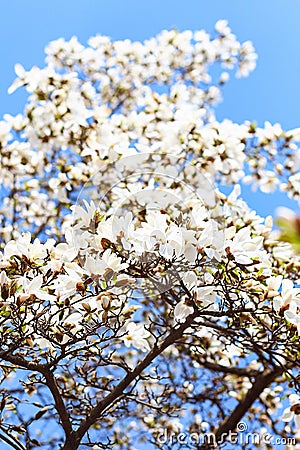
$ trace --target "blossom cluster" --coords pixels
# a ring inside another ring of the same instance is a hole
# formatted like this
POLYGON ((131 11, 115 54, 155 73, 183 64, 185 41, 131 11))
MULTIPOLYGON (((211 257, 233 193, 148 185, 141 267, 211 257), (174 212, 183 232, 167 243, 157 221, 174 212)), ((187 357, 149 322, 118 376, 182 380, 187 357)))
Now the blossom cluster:
MULTIPOLYGON (((23 115, 5 115, 0 124, 0 196, 0 333, 1 351, 19 351, 26 360, 51 363, 63 355, 69 359, 83 345, 105 362, 130 372, 145 353, 160 346, 167 332, 180 329, 191 318, 190 328, 185 329, 193 371, 205 363, 227 369, 246 362, 253 371, 261 369, 264 354, 280 365, 289 365, 299 350, 295 343, 300 336, 299 259, 290 245, 279 240, 270 217, 261 218, 241 198, 240 181, 248 182, 268 194, 279 188, 295 199, 300 199, 298 129, 284 132, 279 125, 266 122, 263 128, 249 122, 237 124, 229 120, 217 121, 214 108, 221 99, 221 90, 233 69, 238 77, 246 76, 255 68, 256 54, 250 41, 239 43, 225 20, 219 20, 212 36, 203 31, 164 31, 146 42, 114 41, 104 36, 92 37, 85 48, 77 39, 53 41, 47 48, 46 67, 26 70, 18 63, 15 68, 17 77, 9 91, 24 86, 29 95, 23 115), (233 187, 227 196, 222 191, 223 183, 233 187), (252 360, 246 360, 252 350, 252 360)), ((246 376, 239 382, 230 373, 225 375, 229 398, 239 400, 253 384, 246 376)), ((261 395, 269 411, 280 408, 281 389, 261 395)), ((291 406, 284 414, 284 420, 299 419, 297 400, 291 396, 291 406)), ((188 402, 195 385, 188 379, 179 394, 188 402)), ((164 353, 170 358, 181 359, 175 346, 164 353)), ((143 384, 159 398, 159 386, 154 388, 149 380, 143 384)), ((144 421, 154 433, 155 429, 150 415, 144 421)))

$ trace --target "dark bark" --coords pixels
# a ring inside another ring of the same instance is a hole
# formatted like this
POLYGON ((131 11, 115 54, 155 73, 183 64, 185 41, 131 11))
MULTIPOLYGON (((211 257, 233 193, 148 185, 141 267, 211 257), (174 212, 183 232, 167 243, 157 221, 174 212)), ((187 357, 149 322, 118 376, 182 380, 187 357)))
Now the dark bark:
POLYGON ((255 381, 252 386, 248 391, 244 399, 240 401, 236 407, 220 426, 214 436, 214 442, 205 442, 198 447, 198 450, 207 450, 218 449, 226 442, 226 438, 230 435, 230 432, 234 432, 236 430, 237 426, 249 409, 259 397, 262 393, 277 377, 283 373, 283 369, 279 367, 275 368, 267 369, 256 377, 255 381))
POLYGON ((104 411, 114 404, 123 394, 125 390, 133 381, 137 379, 142 372, 152 363, 152 361, 166 349, 180 338, 184 332, 192 323, 197 315, 197 312, 195 312, 189 316, 185 322, 171 332, 167 338, 159 346, 155 346, 137 366, 136 368, 127 374, 124 378, 113 390, 110 394, 109 394, 93 408, 88 416, 81 424, 76 431, 70 434, 65 443, 61 448, 61 450, 76 450, 80 444, 81 440, 92 425, 96 423, 104 411))

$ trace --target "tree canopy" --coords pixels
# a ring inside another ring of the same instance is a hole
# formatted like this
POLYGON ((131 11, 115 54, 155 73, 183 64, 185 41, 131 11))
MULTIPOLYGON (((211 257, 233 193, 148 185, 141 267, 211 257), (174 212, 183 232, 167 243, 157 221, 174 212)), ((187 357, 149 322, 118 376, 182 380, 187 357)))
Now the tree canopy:
MULTIPOLYGON (((300 418, 299 376, 300 291, 298 287, 300 259, 290 238, 286 243, 273 226, 272 217, 261 218, 241 197, 240 183, 250 183, 256 189, 272 194, 277 188, 299 201, 300 129, 283 131, 280 125, 267 122, 263 128, 249 122, 239 124, 216 118, 215 110, 230 73, 244 78, 256 67, 256 53, 250 41, 240 43, 224 20, 219 20, 213 33, 167 30, 144 42, 114 41, 104 36, 92 36, 85 47, 75 39, 52 41, 46 49, 45 67, 26 70, 18 63, 15 68, 17 77, 9 91, 22 87, 29 93, 23 114, 5 115, 0 123, 0 249, 0 376, 0 439, 12 449, 160 449, 192 448, 196 449, 229 447, 270 449, 286 443, 286 449, 295 448, 300 418)), ((283 218, 285 226, 297 231, 298 218, 283 218)))

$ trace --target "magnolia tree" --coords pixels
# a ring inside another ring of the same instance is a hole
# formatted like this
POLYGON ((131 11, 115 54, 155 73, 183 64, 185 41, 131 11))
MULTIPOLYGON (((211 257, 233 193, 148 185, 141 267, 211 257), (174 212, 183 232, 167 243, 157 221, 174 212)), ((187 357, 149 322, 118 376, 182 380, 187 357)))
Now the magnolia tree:
POLYGON ((27 70, 16 64, 17 78, 9 90, 24 86, 29 95, 23 114, 5 115, 0 124, 1 165, 0 214, 1 251, 0 256, 0 357, 1 361, 0 430, 1 448, 23 449, 135 449, 218 448, 228 446, 272 449, 280 445, 296 449, 297 429, 300 424, 299 370, 300 292, 297 287, 300 260, 290 243, 282 242, 273 227, 271 217, 261 218, 240 197, 239 182, 247 182, 268 194, 278 188, 294 199, 300 199, 299 150, 300 130, 283 131, 279 124, 259 128, 253 123, 234 124, 229 120, 218 122, 213 111, 232 70, 239 77, 247 76, 255 67, 256 55, 250 42, 239 43, 223 19, 216 24, 214 33, 165 31, 145 42, 115 41, 103 36, 91 37, 86 48, 75 39, 54 41, 46 48, 46 67, 27 70))

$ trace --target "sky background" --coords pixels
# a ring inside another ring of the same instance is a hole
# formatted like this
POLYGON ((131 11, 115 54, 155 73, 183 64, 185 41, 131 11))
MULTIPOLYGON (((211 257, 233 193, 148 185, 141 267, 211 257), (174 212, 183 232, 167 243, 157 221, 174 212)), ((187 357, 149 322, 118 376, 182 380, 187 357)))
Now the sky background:
MULTIPOLYGON (((233 31, 240 41, 252 40, 259 56, 257 68, 248 78, 239 80, 233 78, 224 89, 224 101, 217 109, 217 119, 228 118, 239 123, 245 120, 256 121, 260 126, 267 120, 273 123, 280 122, 285 130, 300 126, 300 0, 294 0, 150 0, 50 0, 15 0, 1 2, 0 27, 0 116, 7 112, 14 114, 22 112, 26 96, 25 91, 20 90, 9 96, 6 91, 14 79, 14 63, 20 63, 28 70, 34 65, 43 66, 44 58, 44 48, 49 41, 62 37, 69 38, 76 35, 83 44, 91 36, 97 34, 109 35, 114 39, 144 40, 158 33, 163 29, 177 28, 181 31, 187 29, 195 30, 202 29, 212 33, 215 22, 219 19, 227 19, 233 31)), ((247 187, 243 192, 249 204, 262 215, 274 214, 275 207, 284 204, 298 208, 294 203, 286 201, 286 196, 282 194, 264 195, 252 192, 247 187)))

